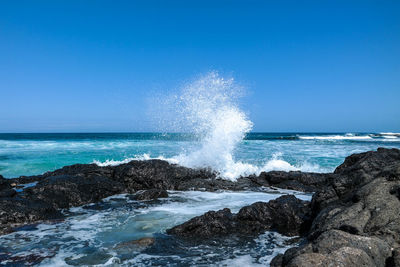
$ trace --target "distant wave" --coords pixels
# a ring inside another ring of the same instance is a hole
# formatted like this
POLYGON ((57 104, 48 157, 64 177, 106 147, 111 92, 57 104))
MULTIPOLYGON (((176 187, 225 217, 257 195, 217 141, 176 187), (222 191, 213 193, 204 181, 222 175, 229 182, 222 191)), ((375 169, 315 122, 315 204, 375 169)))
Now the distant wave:
POLYGON ((299 139, 310 140, 369 140, 373 139, 371 136, 367 135, 363 136, 359 136, 348 134, 344 135, 338 135, 320 136, 299 136, 299 139))
POLYGON ((353 134, 347 133, 349 134, 337 135, 312 135, 298 136, 299 139, 308 140, 332 140, 330 141, 339 140, 345 140, 364 141, 400 141, 400 134, 394 133, 383 133, 375 134, 375 133, 360 135, 353 134), (386 139, 391 139, 389 140, 384 140, 386 139))

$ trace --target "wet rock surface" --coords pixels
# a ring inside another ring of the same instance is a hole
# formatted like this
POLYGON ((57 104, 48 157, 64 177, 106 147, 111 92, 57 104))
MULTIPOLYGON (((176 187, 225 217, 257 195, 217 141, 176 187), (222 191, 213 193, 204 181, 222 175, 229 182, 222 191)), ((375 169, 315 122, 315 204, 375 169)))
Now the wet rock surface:
POLYGON ((28 199, 17 197, 11 198, 4 198, 0 199, 0 234, 11 232, 13 228, 22 224, 33 223, 33 222, 49 220, 59 219, 63 217, 60 211, 55 208, 50 204, 42 200, 36 199, 28 199))
POLYGON ((293 236, 298 235, 308 229, 311 211, 309 202, 300 200, 292 195, 286 195, 267 202, 257 202, 251 205, 241 208, 237 214, 232 214, 228 208, 217 211, 210 211, 200 216, 194 218, 182 224, 167 230, 167 233, 177 236, 189 238, 210 238, 218 236, 235 235, 256 235, 264 232, 268 230, 275 230, 282 234, 289 236, 293 236))
POLYGON ((242 208, 237 214, 232 214, 229 209, 209 212, 167 231, 179 238, 195 237, 205 239, 218 235, 222 237, 233 233, 246 236, 259 234, 267 230, 274 230, 287 236, 299 235, 307 239, 301 246, 287 250, 284 255, 279 255, 271 262, 271 266, 400 266, 400 151, 396 149, 380 149, 373 151, 351 155, 333 173, 325 174, 294 172, 264 172, 257 176, 241 177, 235 182, 219 179, 216 174, 208 170, 195 170, 168 163, 161 160, 133 161, 122 165, 102 167, 92 164, 76 164, 36 176, 22 177, 14 179, 5 179, 0 176, 0 234, 8 232, 17 226, 62 218, 61 210, 99 201, 103 198, 122 193, 134 194, 141 201, 165 196, 166 190, 257 190, 261 187, 274 187, 314 193, 311 203, 299 200, 292 196, 284 196, 267 203, 258 202, 242 208), (38 183, 28 188, 21 188, 25 183, 38 183))
POLYGON ((290 249, 272 261, 272 266, 310 266, 314 265, 323 266, 399 266, 400 224, 400 202, 398 196, 398 189, 400 185, 400 151, 396 149, 381 149, 374 151, 351 155, 335 171, 336 179, 329 179, 326 188, 318 191, 314 194, 311 205, 314 218, 309 232, 305 235, 309 242, 297 248, 290 249))
POLYGON ((134 161, 116 166, 110 166, 102 167, 95 164, 77 164, 64 167, 55 171, 36 176, 23 176, 13 179, 6 179, 0 176, 0 214, 14 214, 9 216, 3 216, 0 228, 9 230, 11 225, 18 223, 28 223, 62 217, 58 210, 91 203, 97 202, 106 197, 117 194, 126 193, 136 193, 134 197, 138 200, 149 200, 167 196, 166 190, 202 190, 206 191, 229 190, 253 190, 265 186, 273 186, 302 191, 311 191, 324 184, 324 175, 320 174, 293 172, 277 172, 263 173, 258 176, 243 177, 234 182, 217 178, 216 174, 206 169, 196 170, 183 167, 160 160, 148 160, 146 161, 134 161), (11 199, 15 199, 17 206, 11 207, 11 199), (33 186, 23 189, 25 184, 32 184, 33 186))

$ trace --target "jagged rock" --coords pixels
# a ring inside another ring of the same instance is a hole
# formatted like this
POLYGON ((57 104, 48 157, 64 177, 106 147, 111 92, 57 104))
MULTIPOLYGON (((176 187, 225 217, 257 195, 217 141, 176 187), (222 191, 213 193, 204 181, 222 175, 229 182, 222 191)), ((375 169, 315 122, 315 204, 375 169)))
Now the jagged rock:
POLYGON ((102 176, 90 176, 86 177, 66 175, 61 175, 57 176, 50 176, 41 181, 36 186, 25 189, 25 196, 30 199, 39 199, 45 201, 50 204, 55 208, 63 209, 90 203, 97 202, 106 197, 124 192, 124 187, 119 183, 102 176))
POLYGON ((310 266, 310 264, 318 264, 322 266, 332 265, 351 266, 365 264, 362 266, 385 266, 385 264, 395 266, 395 262, 400 260, 396 252, 400 246, 400 203, 398 191, 400 187, 400 150, 381 148, 375 151, 351 155, 335 171, 336 179, 329 179, 325 189, 318 191, 313 197, 312 202, 313 220, 311 229, 307 236, 312 245, 312 250, 300 248, 288 251, 273 262, 281 266, 310 266))
POLYGON ((308 173, 297 171, 284 172, 282 171, 272 171, 270 172, 262 172, 259 176, 258 181, 263 179, 267 182, 263 186, 272 186, 280 188, 287 189, 295 190, 305 192, 314 192, 321 189, 325 187, 327 182, 330 177, 335 175, 330 174, 308 173))
POLYGON ((274 266, 308 266, 318 264, 322 266, 348 266, 352 265, 377 266, 396 266, 400 261, 399 251, 400 243, 400 149, 380 149, 373 151, 351 155, 332 174, 320 174, 296 172, 274 172, 262 173, 258 176, 241 177, 235 182, 218 179, 216 174, 208 170, 195 170, 168 163, 162 160, 134 161, 117 166, 100 167, 94 164, 77 164, 38 176, 22 177, 15 179, 0 178, 0 213, 0 233, 17 224, 29 223, 63 217, 58 209, 71 207, 99 201, 103 198, 120 193, 135 193, 140 190, 204 190, 213 191, 221 189, 232 190, 250 190, 263 186, 271 186, 302 191, 316 191, 310 204, 288 196, 266 203, 258 203, 242 208, 238 214, 232 214, 229 209, 206 213, 183 224, 170 229, 168 233, 184 237, 206 238, 236 234, 249 236, 268 230, 276 230, 285 235, 303 235, 309 242, 299 247, 288 250, 273 261, 274 266), (38 182, 36 186, 25 189, 20 193, 11 190, 11 183, 18 185, 33 181, 38 182), (311 222, 311 229, 307 231, 311 222))
POLYGON ((166 190, 156 189, 150 189, 148 190, 140 191, 135 194, 132 198, 135 200, 152 200, 160 198, 166 198, 168 197, 168 193, 166 190))
POLYGON ((317 253, 310 253, 302 254, 297 257, 287 265, 291 267, 318 266, 326 267, 337 266, 368 266, 372 267, 376 266, 370 257, 363 251, 359 249, 347 247, 342 247, 328 255, 317 253))
POLYGON ((0 192, 0 198, 4 198, 7 197, 5 198, 16 196, 17 194, 17 192, 13 189, 5 189, 1 191, 0 192))
POLYGON ((350 234, 339 230, 331 230, 325 232, 320 236, 312 243, 313 251, 317 251, 318 253, 327 254, 333 253, 342 247, 349 247, 359 249, 365 252, 370 258, 376 266, 384 266, 386 259, 391 256, 391 247, 388 243, 383 240, 376 237, 369 237, 350 234))
POLYGON ((236 228, 235 226, 236 224, 235 217, 227 207, 225 209, 217 211, 210 211, 200 216, 195 217, 188 221, 182 224, 167 230, 167 233, 170 234, 182 237, 199 238, 208 238, 222 236, 234 233, 236 228))
POLYGON ((258 202, 248 206, 243 207, 236 215, 231 213, 230 209, 225 209, 217 211, 210 211, 200 216, 194 218, 182 224, 167 230, 167 233, 181 237, 202 238, 208 238, 233 234, 250 235, 256 235, 271 229, 277 230, 278 232, 289 236, 298 235, 308 228, 310 211, 309 202, 300 200, 292 195, 286 195, 278 198, 267 203, 263 202, 258 202))
POLYGON ((7 189, 10 189, 11 188, 10 181, 9 179, 5 179, 1 174, 0 177, 0 191, 7 189))
POLYGON ((50 204, 44 201, 36 199, 27 199, 16 197, 18 198, 2 198, 0 201, 0 233, 4 233, 10 230, 10 228, 19 224, 28 223, 32 223, 41 221, 48 220, 58 219, 63 217, 60 211, 56 209, 50 204))
POLYGON ((310 225, 310 219, 311 211, 309 202, 298 199, 292 195, 286 195, 278 198, 267 203, 263 202, 258 202, 246 207, 241 208, 237 215, 237 219, 241 224, 245 224, 247 225, 246 229, 251 229, 250 232, 261 232, 269 229, 273 229, 288 236, 293 236, 301 234, 307 231, 310 225))
POLYGON ((119 165, 114 167, 114 174, 113 179, 125 185, 126 188, 131 192, 135 192, 139 190, 155 189, 174 190, 186 190, 194 186, 186 182, 198 179, 205 180, 215 178, 215 174, 206 170, 197 170, 183 167, 160 160, 149 160, 147 161, 131 161, 130 163, 119 165))

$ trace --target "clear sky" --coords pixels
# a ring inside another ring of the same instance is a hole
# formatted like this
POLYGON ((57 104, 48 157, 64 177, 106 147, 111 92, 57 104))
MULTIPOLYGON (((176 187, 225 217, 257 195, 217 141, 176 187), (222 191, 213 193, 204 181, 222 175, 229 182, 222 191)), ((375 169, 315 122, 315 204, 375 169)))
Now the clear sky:
POLYGON ((179 87, 184 81, 212 69, 233 77, 249 90, 241 105, 254 123, 254 131, 400 131, 400 1, 221 1, 73 1, 4 1, 0 2, 0 132, 149 131, 154 129, 146 114, 148 99, 152 94, 179 87))

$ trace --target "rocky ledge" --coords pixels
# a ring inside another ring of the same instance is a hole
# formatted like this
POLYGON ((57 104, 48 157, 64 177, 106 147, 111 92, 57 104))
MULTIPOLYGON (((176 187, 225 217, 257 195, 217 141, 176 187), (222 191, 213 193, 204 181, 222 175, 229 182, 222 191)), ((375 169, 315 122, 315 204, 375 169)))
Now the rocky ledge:
POLYGON ((63 218, 60 210, 76 206, 97 202, 104 198, 117 194, 126 193, 135 194, 132 199, 141 200, 148 200, 169 196, 165 190, 203 190, 207 191, 226 190, 257 190, 262 186, 270 186, 311 192, 323 187, 329 175, 295 172, 276 172, 262 173, 258 176, 242 177, 235 182, 219 179, 215 173, 209 170, 196 170, 176 165, 160 160, 148 160, 146 161, 134 161, 116 166, 108 166, 102 167, 95 164, 77 164, 64 167, 55 171, 36 176, 24 176, 12 179, 6 179, 0 176, 0 234, 9 232, 22 225, 63 218))
POLYGON ((234 182, 218 179, 217 175, 209 170, 194 170, 176 165, 160 160, 136 161, 116 166, 101 167, 94 164, 76 164, 37 176, 6 179, 0 176, 0 233, 12 232, 16 226, 64 218, 61 210, 72 207, 99 201, 104 198, 115 194, 126 193, 134 194, 133 198, 139 200, 147 200, 169 196, 165 190, 258 190, 262 187, 275 187, 315 193, 311 202, 302 201, 292 196, 284 196, 266 203, 260 202, 244 207, 235 215, 228 209, 208 212, 166 232, 179 238, 193 238, 204 240, 217 236, 237 235, 254 236, 268 230, 274 230, 289 236, 302 236, 305 241, 298 247, 289 249, 283 254, 276 256, 271 263, 272 266, 359 266, 400 266, 400 150, 380 148, 380 150, 351 155, 333 173, 325 174, 294 172, 268 172, 255 176, 243 177, 234 182))
MULTIPOLYGON (((168 233, 185 238, 201 238, 205 239, 221 235, 235 235, 239 234, 254 235, 267 230, 275 230, 282 234, 289 236, 298 235, 305 239, 300 246, 288 250, 283 254, 277 255, 270 264, 275 267, 282 266, 400 266, 400 150, 381 148, 375 151, 351 155, 337 168, 333 174, 325 175, 325 184, 320 187, 313 196, 311 203, 299 200, 292 196, 284 196, 266 203, 258 202, 242 208, 238 214, 231 214, 229 210, 225 209, 215 212, 208 212, 185 223, 168 230, 168 233)), ((284 177, 279 184, 304 184, 303 180, 297 179, 288 183, 287 176, 280 174, 284 177)), ((271 173, 266 173, 259 176, 268 177, 271 173)))

